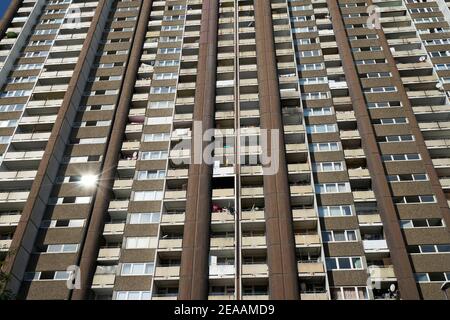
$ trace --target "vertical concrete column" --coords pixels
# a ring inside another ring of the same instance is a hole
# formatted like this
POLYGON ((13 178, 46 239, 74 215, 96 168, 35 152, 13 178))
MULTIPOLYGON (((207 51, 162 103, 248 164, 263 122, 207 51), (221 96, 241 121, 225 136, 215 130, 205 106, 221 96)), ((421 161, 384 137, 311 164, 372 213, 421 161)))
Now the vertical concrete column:
MULTIPOLYGON (((376 29, 379 40, 392 75, 391 79, 398 91, 405 115, 408 119, 410 129, 415 138, 415 143, 420 154, 424 164, 425 170, 429 177, 431 185, 441 211, 442 216, 449 231, 450 231, 450 209, 444 192, 443 191, 438 175, 434 166, 423 136, 422 132, 420 128, 401 78, 397 65, 391 51, 385 34, 382 29, 376 29)), ((448 18, 447 14, 450 10, 445 6, 446 10, 443 11, 444 17, 448 18)), ((367 5, 372 5, 373 1, 369 0, 367 5)), ((450 20, 446 20, 450 23, 450 20)))
POLYGON ((300 296, 298 286, 298 276, 295 247, 295 240, 293 228, 292 212, 290 202, 290 189, 288 179, 285 149, 284 130, 281 109, 281 104, 279 88, 271 8, 271 0, 254 0, 256 39, 256 45, 259 93, 260 117, 260 128, 268 132, 268 138, 273 130, 279 130, 277 143, 279 147, 278 154, 271 155, 277 151, 271 149, 271 143, 267 143, 268 155, 279 158, 279 168, 275 174, 265 174, 263 178, 264 184, 266 230, 267 249, 269 272, 269 290, 270 299, 299 300, 300 296))
POLYGON ((204 0, 202 4, 202 13, 197 74, 193 121, 201 123, 202 127, 193 126, 193 143, 191 149, 191 163, 189 167, 186 208, 180 273, 179 292, 179 299, 186 300, 199 300, 208 298, 209 258, 212 185, 212 178, 213 170, 212 165, 207 164, 199 152, 205 149, 208 143, 201 141, 196 141, 195 137, 201 138, 206 130, 214 129, 216 76, 217 68, 217 46, 219 7, 218 0, 204 0), (198 163, 201 158, 201 163, 198 163))
POLYGON ((81 288, 77 289, 72 292, 72 300, 79 300, 88 299, 91 286, 96 267, 96 262, 100 246, 100 243, 109 205, 117 167, 124 134, 128 119, 129 110, 132 100, 136 80, 139 68, 142 51, 146 36, 153 1, 146 0, 142 0, 141 7, 128 62, 125 76, 123 80, 119 102, 116 110, 105 156, 102 173, 99 178, 98 187, 87 231, 79 261, 81 280, 81 288))
POLYGON ((36 239, 52 188, 55 183, 56 176, 67 145, 69 143, 72 126, 76 116, 77 110, 82 98, 85 85, 88 80, 90 70, 95 59, 97 49, 101 39, 102 33, 108 17, 112 0, 100 0, 76 65, 54 125, 26 203, 21 215, 21 218, 14 234, 9 255, 4 266, 4 271, 11 276, 8 287, 14 294, 18 292, 26 268, 36 239))
POLYGON ((352 54, 343 20, 338 4, 337 0, 327 0, 328 7, 332 20, 333 28, 352 102, 362 143, 371 177, 373 190, 376 196, 378 206, 383 223, 386 238, 390 251, 395 273, 397 278, 399 288, 402 299, 413 300, 421 299, 419 293, 401 230, 390 188, 387 179, 378 145, 358 74, 352 54))

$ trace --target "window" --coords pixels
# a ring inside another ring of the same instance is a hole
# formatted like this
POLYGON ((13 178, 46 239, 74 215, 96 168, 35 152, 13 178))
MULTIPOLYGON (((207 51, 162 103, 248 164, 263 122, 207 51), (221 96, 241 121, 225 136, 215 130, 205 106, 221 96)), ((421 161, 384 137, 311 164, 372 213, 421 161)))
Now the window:
POLYGON ((344 182, 340 183, 331 183, 317 184, 315 189, 317 194, 318 193, 336 193, 347 192, 351 192, 350 184, 347 182, 344 182))
POLYGON ((153 133, 151 134, 144 134, 144 142, 148 142, 163 141, 168 141, 170 138, 170 134, 168 133, 153 133))
POLYGON ((129 216, 129 224, 146 224, 159 223, 160 221, 160 213, 158 212, 154 212, 152 213, 131 213, 129 216))
POLYGON ((39 272, 26 272, 24 276, 24 281, 45 281, 53 280, 62 281, 66 281, 71 278, 72 273, 71 272, 63 271, 43 271, 39 272))
POLYGON ((158 109, 169 108, 173 108, 174 106, 174 102, 172 101, 155 101, 157 102, 152 102, 149 104, 149 108, 152 109, 158 109))
POLYGON ((143 249, 156 248, 157 244, 157 238, 155 237, 127 237, 125 243, 125 248, 128 249, 143 249))
POLYGON ((393 135, 389 136, 386 136, 378 137, 378 141, 382 143, 389 142, 409 142, 414 141, 414 136, 412 135, 393 135))
POLYGON ((319 108, 310 108, 304 109, 304 112, 305 116, 311 117, 314 116, 319 116, 332 115, 333 113, 333 108, 331 107, 323 107, 319 108))
POLYGON ((323 70, 325 67, 326 66, 322 63, 306 63, 304 64, 299 65, 300 71, 306 71, 323 70))
POLYGON ((375 119, 371 121, 375 124, 387 125, 396 124, 407 124, 408 122, 408 120, 407 119, 403 117, 398 117, 400 118, 389 118, 375 119))
POLYGON ((412 254, 426 254, 445 253, 450 253, 450 244, 432 244, 428 245, 424 244, 422 245, 412 245, 408 246, 408 252, 412 254))
POLYGON ((13 91, 8 91, 0 93, 0 98, 4 98, 21 97, 28 96, 32 93, 31 92, 30 90, 11 90, 13 91))
POLYGON ((398 101, 392 101, 388 102, 382 102, 368 103, 367 106, 369 109, 378 108, 385 108, 396 107, 400 107, 402 106, 400 102, 398 101))
POLYGON ((302 93, 301 96, 302 100, 314 100, 325 99, 329 99, 330 97, 330 93, 328 92, 310 92, 306 93, 302 93))
POLYGON ((140 155, 141 160, 158 160, 167 159, 168 155, 168 152, 166 151, 151 151, 149 152, 142 152, 140 155))
POLYGON ((299 55, 302 58, 310 57, 314 57, 321 56, 321 50, 311 50, 307 51, 301 51, 299 55))
POLYGON ((394 197, 393 199, 395 204, 405 204, 424 203, 436 203, 436 199, 434 195, 420 195, 416 196, 408 196, 394 197))
POLYGON ((330 217, 345 216, 349 216, 353 215, 352 211, 352 207, 349 205, 342 205, 338 206, 325 206, 319 207, 319 215, 322 217, 330 217))
POLYGON ((24 104, 11 104, 7 105, 0 105, 0 112, 8 112, 23 111, 23 110, 25 106, 24 104))
POLYGON ((147 118, 147 125, 153 125, 168 124, 172 123, 172 117, 150 117, 152 118, 147 118))
POLYGON ((313 152, 321 152, 338 151, 342 148, 340 148, 340 143, 338 142, 327 142, 323 143, 313 143, 311 148, 313 152))
POLYGON ((327 257, 326 260, 326 266, 328 270, 359 270, 363 269, 362 257, 327 257))
POLYGON ((123 263, 122 266, 121 275, 123 276, 150 275, 153 273, 154 267, 154 263, 152 262, 150 263, 123 263))
POLYGON ((400 220, 401 229, 402 228, 406 229, 409 228, 418 228, 439 227, 443 227, 445 226, 443 220, 439 218, 430 218, 426 219, 418 219, 404 220, 400 220))
POLYGON ((385 161, 414 161, 421 160, 421 156, 418 154, 395 154, 391 155, 382 155, 382 159, 385 161))
POLYGON ((347 230, 339 231, 333 230, 335 231, 326 231, 322 232, 323 241, 326 242, 342 242, 357 241, 357 234, 355 230, 347 230))
POLYGON ((313 170, 316 172, 327 172, 338 171, 342 171, 344 170, 344 166, 343 162, 321 162, 317 163, 313 163, 313 170))
POLYGON ((165 170, 151 170, 149 171, 138 171, 137 174, 137 180, 153 180, 162 179, 164 178, 166 173, 165 170))
POLYGON ((426 174, 401 174, 399 175, 388 175, 387 177, 389 182, 399 182, 418 181, 428 181, 428 175, 426 174))
POLYGON ((369 93, 379 93, 392 92, 396 92, 397 90, 397 88, 395 87, 374 87, 372 88, 368 88, 364 89, 364 92, 369 93))
POLYGON ((134 201, 149 201, 162 200, 163 196, 163 192, 161 191, 138 191, 134 193, 133 198, 134 201))
POLYGON ((450 272, 431 272, 429 273, 416 273, 415 276, 417 282, 443 282, 450 281, 450 272))
POLYGON ((49 253, 73 253, 78 251, 78 244, 51 244, 53 245, 48 245, 47 248, 46 252, 49 253))
POLYGON ((149 291, 117 291, 115 294, 115 300, 151 300, 151 292, 149 291))
POLYGON ((57 205, 62 204, 89 204, 91 200, 91 197, 62 197, 60 198, 50 198, 49 200, 49 204, 57 205))
POLYGON ((43 228, 76 228, 83 227, 86 220, 82 219, 76 219, 66 220, 62 219, 60 220, 43 220, 40 227, 43 228))
POLYGON ((317 124, 313 125, 308 125, 307 128, 307 132, 311 134, 314 133, 330 133, 337 132, 337 125, 335 124, 317 124))
POLYGON ((178 76, 177 73, 157 73, 154 78, 156 79, 154 80, 168 80, 177 79, 178 76))

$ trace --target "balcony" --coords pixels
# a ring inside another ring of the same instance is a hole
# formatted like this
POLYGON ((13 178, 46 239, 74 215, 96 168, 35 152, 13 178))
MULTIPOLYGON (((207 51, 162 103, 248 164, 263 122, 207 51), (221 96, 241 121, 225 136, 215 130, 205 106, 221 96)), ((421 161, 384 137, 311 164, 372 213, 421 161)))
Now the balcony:
POLYGON ((155 270, 155 279, 158 280, 167 280, 180 277, 179 276, 180 270, 180 266, 157 266, 155 270))
POLYGON ((376 201, 375 195, 373 191, 371 190, 367 190, 369 191, 354 191, 353 193, 354 201, 357 202, 376 201))
POLYGON ((369 179, 371 178, 370 173, 368 169, 358 168, 360 169, 350 169, 348 170, 349 178, 352 179, 369 179))
POLYGON ((11 245, 12 241, 13 240, 0 240, 0 252, 7 252, 9 249, 11 245))
POLYGON ((439 178, 442 188, 447 189, 449 189, 450 187, 450 178, 441 178, 440 180, 439 178))
POLYGON ((269 300, 269 296, 266 294, 256 294, 254 295, 245 295, 243 296, 243 300, 269 300))
POLYGON ((212 198, 216 199, 223 198, 232 198, 235 196, 234 189, 213 189, 212 192, 212 198))
POLYGON ((37 171, 31 170, 33 171, 6 171, 0 172, 0 186, 8 188, 19 188, 17 189, 31 187, 31 183, 34 181, 37 171))
POLYGON ((242 237, 242 247, 245 248, 252 248, 265 247, 266 245, 266 236, 246 236, 242 237))
POLYGON ((111 292, 114 286, 116 276, 114 275, 116 274, 95 274, 93 280, 91 288, 95 291, 98 292, 111 292))
POLYGON ((263 173, 262 166, 242 166, 241 169, 241 175, 262 175, 263 173))
POLYGON ((266 264, 243 264, 242 267, 242 276, 245 277, 256 277, 260 276, 261 277, 265 277, 267 276, 269 271, 268 269, 268 265, 266 264))
POLYGON ((234 295, 223 295, 215 294, 211 294, 208 296, 208 300, 235 300, 235 299, 234 295))
POLYGON ((383 223, 379 214, 365 214, 363 215, 358 215, 358 219, 360 226, 367 226, 376 225, 380 225, 383 223))
POLYGON ((373 253, 384 252, 388 252, 389 250, 386 240, 382 239, 384 240, 363 240, 363 244, 364 250, 366 253, 373 253))
POLYGON ((235 273, 235 266, 233 265, 219 265, 215 264, 217 265, 210 265, 209 268, 209 275, 212 277, 233 277, 235 273))
POLYGON ((322 262, 310 261, 299 261, 297 265, 298 270, 298 274, 311 276, 318 273, 322 274, 325 272, 323 263, 322 262))
POLYGON ((343 140, 357 140, 361 139, 361 137, 358 130, 341 130, 340 133, 340 138, 343 140))
POLYGON ((177 179, 182 178, 187 178, 188 176, 188 169, 178 169, 176 170, 168 170, 167 173, 166 177, 169 178, 173 178, 177 179))
POLYGON ((17 210, 22 209, 28 197, 29 193, 28 191, 23 191, 25 192, 8 192, 0 193, 0 209, 17 210))
POLYGON ((310 208, 306 209, 293 209, 292 211, 293 219, 296 220, 306 220, 317 219, 318 217, 314 209, 310 208))
POLYGON ((234 237, 219 237, 215 238, 211 238, 210 241, 210 247, 213 249, 221 249, 230 248, 234 247, 235 241, 234 237))
POLYGON ((129 179, 125 180, 115 180, 114 183, 113 187, 114 191, 121 190, 130 190, 131 192, 132 183, 133 185, 133 180, 129 179))
POLYGON ((310 292, 304 292, 300 293, 300 299, 303 300, 328 300, 328 294, 325 292, 316 292, 318 293, 313 292, 309 293, 310 292))
POLYGON ((118 261, 120 257, 121 249, 119 248, 101 248, 99 251, 98 257, 97 260, 103 262, 118 262, 118 261))
POLYGON ((165 192, 165 197, 164 195, 165 200, 186 200, 186 190, 169 191, 169 190, 165 192))
POLYGON ((309 163, 300 163, 296 164, 288 164, 288 170, 289 174, 302 173, 309 173, 311 170, 309 163))
POLYGON ((264 196, 264 192, 263 187, 243 187, 241 190, 241 196, 244 198, 262 197, 264 196))
POLYGON ((110 212, 125 211, 125 213, 128 209, 129 201, 127 200, 114 200, 110 202, 109 205, 108 211, 110 212))
POLYGON ((162 218, 161 223, 166 224, 180 224, 184 223, 185 219, 185 215, 184 213, 176 214, 170 214, 166 213, 162 215, 162 218))
POLYGON ((254 209, 256 210, 252 210, 242 211, 241 216, 242 220, 245 221, 251 221, 264 220, 264 210, 260 210, 254 209))
POLYGON ((227 222, 234 221, 235 218, 234 215, 229 212, 213 212, 211 216, 212 222, 227 222))
POLYGON ((103 235, 108 241, 115 241, 120 240, 123 236, 125 225, 124 223, 115 223, 117 224, 111 223, 107 223, 104 228, 103 235))
POLYGON ((321 244, 319 235, 315 234, 308 235, 296 234, 295 237, 296 246, 316 246, 321 244))
POLYGON ((312 185, 308 184, 309 185, 291 186, 290 185, 290 190, 291 196, 298 196, 313 195, 313 189, 312 185))
POLYGON ((383 267, 377 266, 370 266, 369 265, 368 270, 371 276, 372 281, 378 282, 382 281, 395 282, 396 278, 393 266, 381 266, 383 267))
POLYGON ((344 154, 346 159, 364 158, 365 158, 365 155, 363 149, 346 149, 348 150, 344 150, 344 154))
POLYGON ((182 246, 182 239, 160 239, 159 242, 158 248, 161 250, 168 251, 177 250, 181 250, 182 246))

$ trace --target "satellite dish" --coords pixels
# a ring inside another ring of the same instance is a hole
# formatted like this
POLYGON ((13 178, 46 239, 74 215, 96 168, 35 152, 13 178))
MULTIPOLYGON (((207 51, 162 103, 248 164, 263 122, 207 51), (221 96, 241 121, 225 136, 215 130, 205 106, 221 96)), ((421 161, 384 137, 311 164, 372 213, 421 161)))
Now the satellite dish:
POLYGON ((419 61, 424 62, 422 61, 426 61, 427 57, 426 59, 426 56, 421 56, 419 59, 419 61))
POLYGON ((395 284, 391 284, 389 289, 393 294, 396 290, 396 285, 395 284))

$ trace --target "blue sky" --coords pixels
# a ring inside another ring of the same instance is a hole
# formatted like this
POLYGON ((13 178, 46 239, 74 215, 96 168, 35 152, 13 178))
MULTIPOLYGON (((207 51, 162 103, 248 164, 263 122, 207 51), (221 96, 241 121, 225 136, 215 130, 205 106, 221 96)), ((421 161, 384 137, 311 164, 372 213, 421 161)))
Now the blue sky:
POLYGON ((3 15, 6 10, 8 6, 11 1, 12 0, 0 0, 0 17, 3 17, 3 15))

